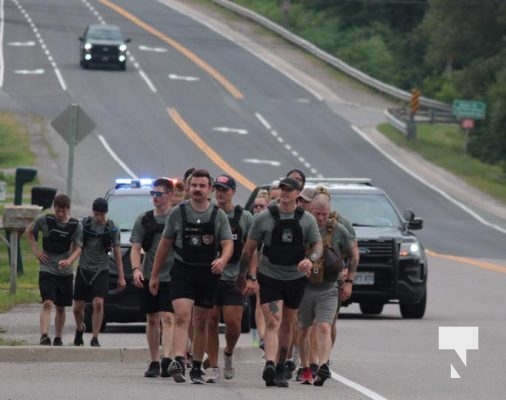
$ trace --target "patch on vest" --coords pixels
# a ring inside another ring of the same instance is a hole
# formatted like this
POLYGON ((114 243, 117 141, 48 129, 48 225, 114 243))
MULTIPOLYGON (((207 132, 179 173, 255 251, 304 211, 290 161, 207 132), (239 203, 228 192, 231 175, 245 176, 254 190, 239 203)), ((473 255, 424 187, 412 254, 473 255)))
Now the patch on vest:
POLYGON ((282 234, 281 241, 287 243, 292 243, 293 241, 293 233, 291 229, 284 229, 282 234))
POLYGON ((201 235, 191 235, 189 241, 191 245, 196 247, 201 246, 202 242, 201 239, 201 235))
POLYGON ((213 243, 214 241, 214 235, 203 235, 202 238, 203 242, 205 245, 209 245, 213 243))

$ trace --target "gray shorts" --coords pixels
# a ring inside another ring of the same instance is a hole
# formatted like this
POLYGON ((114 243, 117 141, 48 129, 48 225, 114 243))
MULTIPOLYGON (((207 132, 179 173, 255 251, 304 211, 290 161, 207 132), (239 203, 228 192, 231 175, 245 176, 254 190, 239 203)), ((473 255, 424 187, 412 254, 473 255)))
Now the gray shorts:
POLYGON ((298 313, 299 323, 300 327, 310 327, 313 323, 324 322, 333 323, 338 309, 338 291, 337 287, 327 288, 323 290, 308 284, 305 290, 304 295, 300 304, 298 313))

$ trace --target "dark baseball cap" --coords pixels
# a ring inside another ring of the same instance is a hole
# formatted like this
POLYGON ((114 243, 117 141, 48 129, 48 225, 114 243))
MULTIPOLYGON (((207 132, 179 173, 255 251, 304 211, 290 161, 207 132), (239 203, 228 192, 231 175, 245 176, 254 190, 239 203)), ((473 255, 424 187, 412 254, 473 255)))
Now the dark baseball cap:
POLYGON ((295 190, 299 191, 301 190, 301 186, 299 182, 296 180, 295 179, 286 177, 280 181, 279 186, 280 188, 285 187, 289 189, 290 190, 295 190))
POLYGON ((219 176, 214 180, 213 187, 219 186, 228 189, 236 190, 236 183, 234 178, 228 175, 224 174, 219 176))
POLYGON ((92 210, 98 212, 103 213, 107 213, 108 211, 108 203, 106 199, 99 197, 93 201, 92 210))

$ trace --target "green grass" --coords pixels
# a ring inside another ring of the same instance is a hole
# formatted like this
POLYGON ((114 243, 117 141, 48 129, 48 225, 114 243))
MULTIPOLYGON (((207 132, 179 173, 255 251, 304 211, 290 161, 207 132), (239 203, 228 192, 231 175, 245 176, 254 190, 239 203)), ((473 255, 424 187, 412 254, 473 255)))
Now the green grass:
MULTIPOLYGON (((0 113, 0 157, 0 180, 7 182, 7 192, 6 203, 13 203, 15 179, 13 171, 18 166, 33 166, 36 160, 29 147, 29 137, 27 131, 14 114, 6 113, 0 113)), ((15 294, 10 294, 10 269, 7 244, 4 240, 0 240, 0 312, 5 312, 17 304, 27 304, 39 302, 40 298, 38 287, 38 263, 33 255, 25 238, 20 236, 20 247, 23 260, 23 266, 24 274, 17 276, 17 289, 15 294)), ((0 215, 3 214, 3 203, 0 203, 0 215)), ((29 192, 29 185, 25 185, 24 192, 29 192)), ((0 230, 2 236, 6 233, 0 230)))
POLYGON ((504 166, 486 164, 464 153, 464 134, 459 126, 446 124, 417 124, 417 135, 415 140, 408 141, 405 135, 387 123, 378 126, 378 130, 399 146, 409 149, 419 154, 432 163, 445 169, 459 177, 469 184, 499 200, 506 204, 506 170, 504 166))

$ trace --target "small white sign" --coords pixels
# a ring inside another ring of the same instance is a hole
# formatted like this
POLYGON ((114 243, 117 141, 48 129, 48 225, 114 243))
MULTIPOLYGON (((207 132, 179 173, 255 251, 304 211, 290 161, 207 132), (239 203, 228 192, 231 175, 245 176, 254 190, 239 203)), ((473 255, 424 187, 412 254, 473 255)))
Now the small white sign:
POLYGON ((0 181, 0 201, 5 201, 6 197, 6 191, 7 187, 6 182, 2 181, 0 181))

